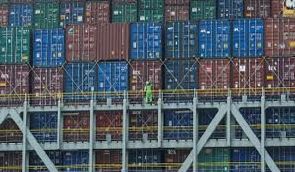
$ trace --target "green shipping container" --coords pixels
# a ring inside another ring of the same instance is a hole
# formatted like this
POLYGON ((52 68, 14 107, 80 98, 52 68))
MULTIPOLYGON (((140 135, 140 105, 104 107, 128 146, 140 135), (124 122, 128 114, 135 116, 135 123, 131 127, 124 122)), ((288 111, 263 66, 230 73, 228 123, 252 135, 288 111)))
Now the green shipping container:
POLYGON ((59 5, 57 2, 54 2, 50 3, 36 3, 34 7, 34 27, 37 29, 43 29, 58 28, 59 26, 59 5))
POLYGON ((198 161, 199 161, 198 167, 200 171, 213 172, 217 172, 215 171, 222 172, 229 172, 230 168, 230 150, 226 148, 206 148, 202 150, 198 157, 198 161))
POLYGON ((211 19, 217 18, 216 17, 216 8, 217 8, 216 4, 216 0, 193 0, 195 1, 191 1, 190 14, 191 18, 189 19, 194 20, 211 19))
POLYGON ((131 22, 137 22, 137 4, 135 3, 126 2, 124 3, 113 3, 112 6, 112 22, 118 23, 131 22))
POLYGON ((139 9, 138 14, 139 12, 139 21, 143 21, 143 22, 147 21, 152 22, 162 22, 164 13, 164 0, 139 0, 139 9))
POLYGON ((29 63, 30 51, 30 30, 26 28, 0 28, 0 64, 14 64, 29 63))

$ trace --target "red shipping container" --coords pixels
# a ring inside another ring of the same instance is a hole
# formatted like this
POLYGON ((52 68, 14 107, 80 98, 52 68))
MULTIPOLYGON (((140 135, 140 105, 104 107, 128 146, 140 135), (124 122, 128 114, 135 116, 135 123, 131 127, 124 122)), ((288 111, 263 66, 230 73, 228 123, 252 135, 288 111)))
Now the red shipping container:
POLYGON ((7 4, 1 4, 0 7, 0 27, 7 27, 8 23, 8 20, 9 8, 7 4))
POLYGON ((34 70, 33 68, 33 73, 32 92, 34 96, 31 100, 32 104, 35 105, 57 105, 57 104, 59 97, 63 92, 63 77, 64 79, 63 73, 63 69, 61 68, 35 68, 34 70))
POLYGON ((6 119, 0 126, 0 143, 21 143, 22 141, 22 133, 19 129, 18 127, 12 119, 6 119))
POLYGON ((25 99, 25 94, 29 94, 29 74, 30 70, 28 66, 26 65, 0 65, 0 95, 1 93, 0 100, 0 106, 6 106, 19 105, 23 103, 25 99))
POLYGON ((270 18, 265 21, 265 55, 269 57, 293 56, 295 55, 295 18, 293 19, 289 18, 285 18, 275 19, 270 18))
POLYGON ((80 25, 71 25, 66 28, 66 57, 67 61, 71 62, 76 61, 95 61, 97 56, 97 44, 96 40, 97 32, 97 27, 92 25, 84 24, 80 25))
MULTIPOLYGON (((133 61, 131 62, 130 73, 130 88, 132 91, 131 95, 130 95, 132 99, 139 100, 139 101, 143 99, 144 94, 143 90, 146 82, 149 81, 152 83, 154 91, 155 90, 160 90, 162 87, 162 74, 161 70, 162 64, 160 61, 133 61)), ((158 95, 153 95, 156 96, 158 95)))
POLYGON ((271 0, 246 0, 244 1, 244 5, 245 11, 244 9, 245 15, 245 17, 256 18, 265 18, 270 17, 271 13, 271 0))
POLYGON ((168 5, 170 6, 165 6, 165 21, 185 21, 189 20, 189 6, 187 5, 178 5, 176 6, 172 5, 168 5))
POLYGON ((121 150, 97 150, 96 153, 96 166, 96 171, 103 172, 121 172, 121 165, 122 159, 121 161, 122 154, 121 150))
POLYGON ((129 24, 124 24, 114 23, 110 24, 104 23, 106 24, 100 24, 98 28, 98 36, 97 41, 98 39, 97 47, 98 47, 97 51, 98 55, 97 54, 98 60, 115 60, 128 59, 129 55, 129 24))
POLYGON ((90 24, 109 23, 110 19, 110 5, 108 1, 94 2, 96 1, 88 1, 87 3, 86 1, 85 14, 85 22, 89 24, 90 24))
POLYGON ((189 6, 190 0, 165 0, 165 5, 182 5, 189 6))
POLYGON ((267 58, 265 64, 266 68, 265 81, 265 85, 267 88, 286 87, 295 87, 295 57, 286 57, 282 58, 267 58))
POLYGON ((232 87, 235 88, 240 88, 237 93, 249 93, 254 94, 258 92, 257 88, 260 88, 264 87, 264 60, 260 58, 244 58, 246 59, 240 58, 242 59, 235 59, 233 60, 232 71, 232 87))
POLYGON ((295 10, 294 1, 292 0, 272 0, 271 5, 272 17, 276 17, 274 18, 281 17, 295 17, 295 10))
POLYGON ((6 172, 21 172, 22 170, 22 153, 18 151, 19 152, 10 151, 12 152, 0 152, 0 165, 1 171, 6 172))
POLYGON ((190 150, 184 149, 167 149, 169 150, 165 150, 164 157, 165 164, 167 164, 165 171, 166 172, 174 172, 178 170, 179 169, 181 165, 179 165, 179 167, 175 167, 175 164, 182 164, 190 153, 190 150))
POLYGON ((90 129, 89 131, 90 123, 90 119, 89 112, 79 112, 77 113, 64 113, 64 123, 63 138, 65 142, 85 142, 89 141, 89 135, 90 129))
POLYGON ((109 111, 107 112, 97 112, 96 117, 96 139, 99 141, 104 141, 108 139, 110 139, 113 141, 118 141, 122 140, 122 112, 120 111, 109 111), (106 138, 109 137, 111 138, 106 138))
POLYGON ((157 138, 158 132, 157 128, 158 122, 158 112, 156 111, 131 111, 129 115, 129 139, 132 140, 143 140, 141 139, 156 140, 157 138))
POLYGON ((199 79, 199 88, 202 89, 217 89, 217 88, 221 89, 225 89, 230 88, 230 60, 224 59, 211 59, 205 60, 199 60, 199 76, 198 81, 199 79))

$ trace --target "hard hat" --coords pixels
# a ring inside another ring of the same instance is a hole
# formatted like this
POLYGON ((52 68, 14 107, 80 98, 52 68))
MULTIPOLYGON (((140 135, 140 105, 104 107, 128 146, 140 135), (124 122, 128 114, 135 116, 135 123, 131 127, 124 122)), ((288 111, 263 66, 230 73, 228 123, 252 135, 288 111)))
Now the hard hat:
POLYGON ((146 84, 149 84, 149 81, 146 81, 146 84))

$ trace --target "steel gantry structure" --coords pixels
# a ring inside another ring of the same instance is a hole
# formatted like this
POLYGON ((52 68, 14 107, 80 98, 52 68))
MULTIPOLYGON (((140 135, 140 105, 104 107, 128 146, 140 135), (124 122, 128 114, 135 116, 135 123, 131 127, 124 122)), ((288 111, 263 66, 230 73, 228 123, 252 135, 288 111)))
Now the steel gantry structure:
POLYGON ((11 144, 5 143, 0 144, 0 151, 22 151, 22 172, 28 171, 28 151, 34 150, 44 163, 48 170, 53 172, 58 171, 54 164, 48 156, 45 151, 50 150, 89 150, 89 172, 95 171, 95 163, 94 150, 105 149, 122 149, 122 172, 128 172, 128 149, 163 148, 163 149, 176 148, 184 148, 191 149, 190 153, 179 169, 178 172, 185 172, 192 166, 194 172, 198 171, 198 155, 204 147, 217 147, 221 148, 236 147, 253 147, 257 150, 261 157, 261 171, 266 172, 266 164, 272 172, 280 172, 280 170, 266 149, 268 147, 291 146, 295 146, 295 139, 289 138, 266 138, 265 125, 265 110, 270 107, 295 107, 295 101, 289 99, 287 94, 281 94, 278 99, 266 99, 265 92, 263 89, 259 98, 249 99, 249 96, 242 95, 240 99, 234 99, 230 90, 222 101, 214 101, 204 100, 195 89, 192 93, 191 100, 187 101, 166 101, 164 94, 160 92, 156 102, 154 104, 134 103, 131 102, 127 92, 125 92, 121 102, 113 103, 111 97, 103 104, 97 103, 93 92, 88 104, 68 104, 64 103, 63 99, 59 98, 56 105, 52 106, 30 106, 27 95, 22 105, 15 107, 1 107, 0 124, 6 119, 10 118, 16 123, 23 135, 22 143, 11 144), (163 111, 172 109, 190 109, 193 114, 193 140, 165 140, 163 137, 163 111), (158 126, 157 140, 141 141, 143 140, 134 141, 129 140, 128 135, 128 110, 154 110, 158 112, 158 126), (62 125, 64 111, 89 111, 90 117, 90 123, 89 142, 77 143, 63 142, 62 125), (122 141, 96 141, 95 136, 95 122, 96 117, 94 111, 123 111, 122 141), (35 112, 44 112, 57 112, 58 117, 57 134, 57 142, 40 144, 29 129, 28 120, 30 113, 35 112), (260 140, 256 135, 242 115, 239 110, 241 108, 261 108, 261 135, 260 140), (198 128, 199 124, 198 117, 198 109, 213 109, 218 109, 218 111, 205 131, 203 135, 199 138, 198 128), (226 139, 210 139, 210 137, 224 117, 226 120, 226 139), (234 119, 242 129, 246 135, 248 139, 237 139, 232 137, 233 128, 230 126, 234 119))

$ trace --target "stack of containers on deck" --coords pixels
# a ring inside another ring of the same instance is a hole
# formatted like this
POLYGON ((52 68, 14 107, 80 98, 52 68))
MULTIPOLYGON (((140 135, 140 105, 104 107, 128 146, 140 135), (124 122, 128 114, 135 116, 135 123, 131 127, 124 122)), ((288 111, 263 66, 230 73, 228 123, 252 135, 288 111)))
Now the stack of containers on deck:
POLYGON ((136 22, 137 20, 137 0, 113 0, 112 3, 112 22, 114 23, 118 23, 118 22, 122 23, 127 22, 136 22))
POLYGON ((165 0, 165 21, 188 21, 189 19, 189 15, 190 1, 188 0, 165 0))

